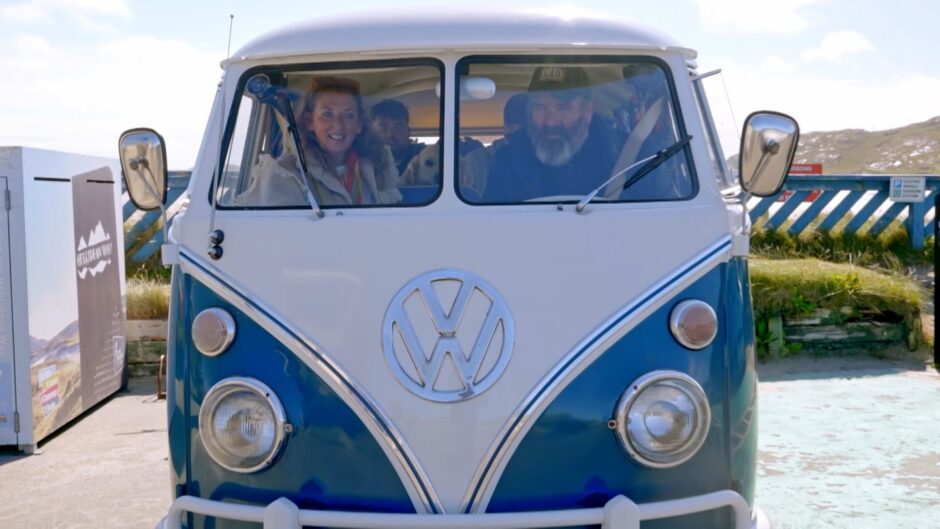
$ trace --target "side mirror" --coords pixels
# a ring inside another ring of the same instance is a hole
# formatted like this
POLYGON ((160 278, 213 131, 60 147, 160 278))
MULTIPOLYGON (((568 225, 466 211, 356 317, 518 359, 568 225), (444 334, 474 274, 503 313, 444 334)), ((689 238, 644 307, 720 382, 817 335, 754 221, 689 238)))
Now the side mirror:
POLYGON ((126 131, 121 136, 119 142, 119 154, 123 175, 130 199, 139 210, 153 210, 163 206, 167 195, 167 164, 163 138, 155 130, 140 128, 126 131))
POLYGON ((799 127, 796 121, 788 115, 767 111, 761 111, 750 114, 746 119, 742 135, 739 163, 740 184, 744 190, 754 196, 765 197, 777 194, 783 186, 793 160, 799 142, 799 127))

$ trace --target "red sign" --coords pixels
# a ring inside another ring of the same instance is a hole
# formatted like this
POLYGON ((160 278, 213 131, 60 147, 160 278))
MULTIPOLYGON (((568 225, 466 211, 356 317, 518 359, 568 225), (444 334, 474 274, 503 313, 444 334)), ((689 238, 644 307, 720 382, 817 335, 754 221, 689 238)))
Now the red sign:
POLYGON ((789 174, 794 175, 823 175, 823 165, 820 163, 812 163, 810 164, 792 164, 789 174))
MULTIPOLYGON (((819 163, 811 163, 809 164, 792 164, 789 173, 791 175, 823 175, 823 164, 819 163)), ((821 191, 812 191, 804 198, 803 202, 812 202, 820 195, 821 191)), ((784 191, 777 199, 778 202, 785 202, 794 193, 791 191, 784 191)))
POLYGON ((41 393, 39 398, 40 404, 44 406, 50 402, 58 400, 58 385, 57 383, 47 388, 41 393))

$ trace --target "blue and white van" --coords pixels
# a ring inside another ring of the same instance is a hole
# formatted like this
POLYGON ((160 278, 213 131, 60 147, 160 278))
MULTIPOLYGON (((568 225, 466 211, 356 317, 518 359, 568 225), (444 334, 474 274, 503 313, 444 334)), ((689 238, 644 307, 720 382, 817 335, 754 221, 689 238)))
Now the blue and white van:
MULTIPOLYGON (((722 144, 692 52, 659 32, 610 17, 461 13, 378 14, 297 24, 255 39, 228 59, 188 191, 188 205, 174 219, 162 257, 173 269, 167 395, 173 505, 162 527, 530 528, 600 526, 607 528, 737 528, 767 526, 754 503, 757 413, 754 338, 747 265, 749 224, 742 205, 750 194, 764 196, 779 191, 797 145, 799 127, 785 115, 762 111, 747 117, 738 154, 722 144), (371 110, 387 99, 405 105, 411 160, 401 159, 375 130, 371 110), (507 103, 518 93, 517 130, 510 132, 507 103), (355 95, 329 107, 319 89, 355 95), (345 120, 338 131, 317 128, 320 120, 345 120), (405 168, 386 172, 391 158, 405 168)), ((139 207, 160 208, 165 197, 166 165, 162 138, 148 128, 125 132, 120 145, 126 185, 139 207)))

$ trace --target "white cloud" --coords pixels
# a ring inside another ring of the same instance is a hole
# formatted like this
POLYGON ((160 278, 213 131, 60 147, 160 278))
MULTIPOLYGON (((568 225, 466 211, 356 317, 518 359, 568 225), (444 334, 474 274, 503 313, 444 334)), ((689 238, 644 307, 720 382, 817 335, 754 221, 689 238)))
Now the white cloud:
POLYGON ((127 17, 131 14, 126 0, 47 0, 51 3, 76 12, 118 17, 127 17))
POLYGON ((841 80, 780 72, 763 72, 743 64, 727 61, 723 70, 728 90, 738 121, 752 111, 768 109, 789 113, 799 121, 801 128, 804 132, 856 128, 873 131, 895 128, 923 121, 940 115, 940 98, 935 97, 940 91, 940 76, 915 75, 847 80, 841 80))
POLYGON ((167 140, 169 166, 173 169, 190 167, 194 161, 211 103, 221 71, 218 64, 224 53, 199 49, 179 41, 141 37, 116 39, 97 46, 57 46, 35 36, 27 35, 5 42, 0 37, 0 71, 4 72, 5 80, 0 86, 0 111, 4 124, 0 131, 0 145, 18 145, 113 157, 117 155, 116 143, 121 131, 138 126, 150 126, 161 132, 167 140))
POLYGON ((759 71, 766 73, 786 74, 793 73, 796 69, 794 65, 777 56, 770 56, 763 60, 759 66, 759 71))
POLYGON ((42 7, 40 2, 33 1, 10 5, 0 6, 0 20, 16 23, 21 23, 25 24, 48 21, 50 17, 47 10, 42 7))
POLYGON ((22 34, 13 39, 13 48, 17 53, 26 54, 31 54, 37 58, 54 55, 57 51, 47 40, 37 35, 27 34, 22 34))
POLYGON ((117 27, 103 19, 83 14, 79 14, 74 17, 74 23, 89 33, 92 33, 98 35, 115 35, 119 32, 117 27))
POLYGON ((47 23, 58 17, 63 17, 70 21, 75 17, 81 17, 87 20, 97 17, 105 17, 125 19, 130 16, 130 10, 126 0, 27 0, 14 4, 0 7, 0 20, 22 24, 47 23))
POLYGON ((778 0, 771 3, 752 0, 697 0, 700 14, 704 23, 711 26, 727 27, 749 33, 797 33, 807 28, 810 24, 803 12, 805 7, 825 1, 823 0, 778 0))
POLYGON ((802 53, 802 57, 805 61, 809 62, 821 60, 832 62, 836 62, 846 54, 872 50, 874 46, 861 34, 854 31, 838 31, 827 34, 823 39, 819 47, 808 49, 802 53))

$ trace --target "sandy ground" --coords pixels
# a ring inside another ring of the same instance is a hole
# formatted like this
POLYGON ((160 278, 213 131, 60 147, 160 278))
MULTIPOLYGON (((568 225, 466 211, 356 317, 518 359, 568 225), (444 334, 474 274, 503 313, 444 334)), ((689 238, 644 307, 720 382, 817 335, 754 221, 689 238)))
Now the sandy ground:
POLYGON ((128 392, 119 393, 41 444, 33 456, 0 454, 0 529, 106 528, 152 528, 163 516, 170 503, 165 401, 155 399, 155 381, 151 379, 132 379, 128 392))

